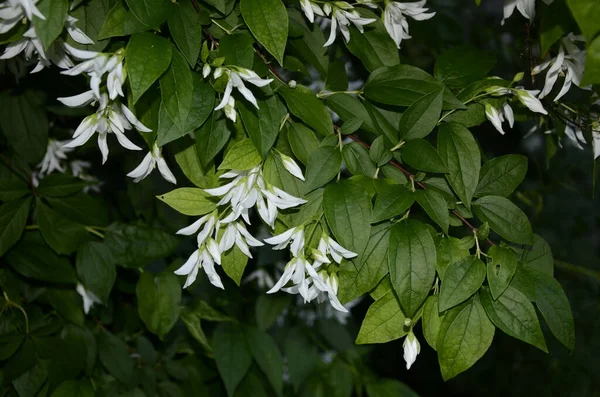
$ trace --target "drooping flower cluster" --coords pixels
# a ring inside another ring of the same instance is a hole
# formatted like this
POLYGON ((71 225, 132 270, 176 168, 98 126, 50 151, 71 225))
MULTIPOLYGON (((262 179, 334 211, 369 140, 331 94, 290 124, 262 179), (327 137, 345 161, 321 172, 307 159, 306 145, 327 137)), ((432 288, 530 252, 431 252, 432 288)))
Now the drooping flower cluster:
MULTIPOLYGON (((504 0, 503 18, 500 24, 504 25, 506 19, 508 19, 513 13, 515 8, 526 18, 533 22, 535 15, 535 4, 536 0, 504 0)), ((543 0, 545 4, 549 5, 553 3, 554 0, 543 0)))
MULTIPOLYGON (((535 113, 548 114, 541 102, 537 97, 539 90, 526 90, 520 87, 514 88, 509 88, 494 86, 485 91, 494 96, 516 95, 519 101, 531 111, 535 113)), ((502 135, 505 133, 502 127, 502 123, 507 120, 511 129, 514 124, 514 114, 510 104, 506 101, 499 110, 487 101, 485 104, 485 114, 487 118, 502 135)))
POLYGON ((396 44, 398 48, 400 48, 402 40, 410 39, 408 22, 406 18, 408 16, 418 21, 428 20, 435 16, 435 12, 428 12, 428 9, 424 7, 427 0, 422 0, 420 1, 407 3, 393 2, 388 2, 383 14, 383 18, 386 29, 396 44))
POLYGON ((162 156, 162 150, 155 141, 151 151, 143 158, 143 159, 139 166, 126 175, 133 178, 136 183, 144 179, 157 167, 158 167, 160 173, 164 179, 176 185, 177 182, 175 177, 169 168, 166 162, 162 156))

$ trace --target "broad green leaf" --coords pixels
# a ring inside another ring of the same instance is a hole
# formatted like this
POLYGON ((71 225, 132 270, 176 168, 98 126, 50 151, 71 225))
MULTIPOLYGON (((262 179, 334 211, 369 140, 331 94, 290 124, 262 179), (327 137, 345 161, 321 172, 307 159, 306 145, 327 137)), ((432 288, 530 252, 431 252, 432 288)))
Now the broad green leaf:
POLYGON ((346 62, 341 59, 337 59, 329 64, 329 67, 327 77, 325 84, 325 88, 330 91, 346 91, 348 88, 348 76, 346 72, 346 62))
MULTIPOLYGON (((148 32, 143 33, 135 33, 130 39, 126 49, 127 52, 126 63, 127 72, 132 94, 132 100, 134 104, 150 87, 169 66, 171 61, 172 52, 171 45, 166 39, 148 32)), ((147 1, 145 0, 134 0, 141 2, 147 1)), ((167 0, 157 0, 162 2, 167 0)))
POLYGON ((222 263, 221 265, 226 274, 240 287, 242 277, 245 269, 248 262, 248 258, 236 245, 230 250, 223 254, 221 259, 222 263))
POLYGON ((357 254, 360 259, 367 246, 370 236, 371 201, 368 192, 360 185, 354 181, 347 180, 334 184, 329 184, 325 189, 323 200, 323 208, 326 220, 337 241, 345 248, 357 254))
POLYGON ((232 34, 224 36, 219 42, 219 56, 226 58, 225 59, 225 64, 230 65, 234 65, 249 69, 253 68, 255 52, 253 46, 254 40, 248 32, 236 32, 232 34))
POLYGON ((481 287, 486 275, 486 268, 483 262, 478 258, 474 256, 470 256, 451 263, 445 270, 444 277, 441 287, 439 297, 439 311, 443 312, 463 302, 473 295, 481 287))
POLYGON ((480 174, 479 182, 475 193, 475 197, 482 197, 492 195, 506 197, 512 193, 522 182, 527 172, 528 166, 528 162, 526 157, 521 155, 505 155, 493 159, 483 164, 480 174))
POLYGON ((212 348, 209 343, 207 337, 202 328, 201 323, 201 318, 197 314, 187 310, 183 310, 180 314, 181 319, 192 336, 204 349, 206 351, 212 353, 212 348))
POLYGON ((288 36, 288 15, 285 7, 281 0, 241 0, 240 5, 241 13, 248 27, 259 43, 263 45, 267 51, 273 55, 280 65, 283 65, 283 58, 288 36))
POLYGON ((47 147, 49 123, 45 111, 41 105, 40 100, 41 96, 39 92, 27 90, 23 93, 18 95, 10 95, 5 91, 0 94, 0 127, 9 144, 22 159, 32 164, 38 164, 45 154, 47 147))
POLYGON ((10 358, 19 348, 23 342, 25 338, 23 335, 5 335, 0 337, 0 359, 4 361, 10 358))
POLYGON ((337 93, 326 98, 326 105, 332 110, 343 120, 349 120, 353 118, 356 118, 362 121, 361 128, 369 132, 374 132, 374 126, 370 116, 365 107, 358 99, 348 94, 341 93, 337 93))
POLYGON ((436 250, 437 255, 436 268, 440 278, 443 280, 445 276, 445 272, 449 264, 466 257, 470 255, 469 249, 465 247, 461 246, 461 241, 455 237, 449 236, 441 239, 436 250))
POLYGON ((342 163, 342 156, 339 147, 329 146, 320 147, 310 155, 310 160, 308 164, 305 176, 305 191, 309 192, 325 184, 334 178, 340 171, 342 163))
POLYGON ((489 77, 470 84, 465 88, 457 94, 457 99, 463 102, 470 102, 474 100, 477 95, 485 92, 489 88, 498 86, 501 87, 509 87, 512 83, 511 81, 502 79, 497 77, 489 77))
POLYGON ((406 335, 408 331, 404 325, 405 317, 394 294, 390 291, 385 295, 370 306, 363 321, 356 340, 357 344, 383 343, 398 339, 406 335))
POLYGON ((15 379, 35 366, 37 362, 36 351, 36 347, 32 338, 27 337, 12 358, 5 363, 3 370, 3 378, 9 381, 15 379))
POLYGON ((89 186, 89 183, 79 178, 64 174, 52 174, 43 178, 40 182, 37 191, 40 196, 49 197, 60 197, 69 196, 82 191, 83 187, 89 186))
POLYGON ((222 162, 218 168, 221 169, 226 169, 240 171, 248 170, 260 164, 262 160, 260 154, 257 150, 251 139, 245 139, 238 142, 228 150, 222 162))
POLYGON ((172 53, 171 63, 167 71, 160 79, 160 85, 162 105, 173 121, 175 125, 180 131, 184 131, 187 117, 190 111, 192 101, 193 89, 192 73, 189 68, 184 56, 180 52, 175 49, 172 53))
POLYGON ((5 256, 6 260, 15 271, 23 276, 38 280, 56 283, 75 283, 75 274, 68 258, 58 255, 47 246, 39 232, 27 232, 23 237, 9 253, 5 256))
POLYGON ((263 176, 265 181, 275 186, 296 197, 302 197, 305 190, 304 182, 292 175, 285 167, 279 155, 271 154, 265 161, 263 165, 263 176))
POLYGON ((195 67, 197 62, 201 46, 202 28, 202 17, 195 10, 190 0, 185 0, 175 3, 168 16, 168 25, 171 35, 177 46, 191 67, 195 67))
POLYGON ((488 252, 487 277, 491 294, 494 300, 498 299, 503 293, 509 285, 516 271, 518 262, 516 256, 512 250, 506 247, 492 246, 488 252))
POLYGON ((303 13, 292 7, 288 8, 290 30, 297 29, 299 34, 297 36, 290 34, 286 50, 307 63, 315 67, 324 79, 327 75, 329 60, 326 47, 324 47, 325 39, 322 30, 318 24, 309 24, 303 13))
POLYGON ((444 90, 442 86, 440 89, 427 94, 417 100, 404 112, 400 121, 400 137, 404 140, 409 141, 413 139, 423 138, 431 133, 438 122, 442 108, 442 100, 444 90))
POLYGON ((552 251, 550 246, 543 238, 536 234, 533 235, 533 243, 530 250, 524 251, 520 262, 527 267, 539 271, 553 277, 554 271, 554 261, 552 251))
POLYGON ((165 21, 172 11, 172 3, 167 0, 126 0, 128 5, 135 17, 148 27, 153 28, 157 28, 161 23, 165 21))
POLYGON ((439 127, 438 142, 438 151, 442 159, 447 166, 449 173, 445 176, 453 189, 466 207, 469 208, 471 204, 471 200, 478 184, 481 164, 480 152, 477 144, 471 133, 462 125, 455 123, 444 123, 439 127))
POLYGON ((59 315, 67 321, 82 327, 84 323, 83 301, 81 296, 73 289, 49 289, 46 294, 49 301, 59 315))
POLYGON ((378 169, 371 159, 367 149, 357 142, 353 142, 343 146, 342 156, 343 160, 351 173, 355 175, 363 175, 373 179, 378 169))
POLYGON ((36 5, 41 14, 46 18, 44 19, 34 16, 32 21, 35 28, 35 32, 45 50, 48 50, 50 46, 58 36, 62 33, 66 21, 69 8, 69 2, 66 0, 42 0, 36 5))
POLYGON ((489 224, 491 229, 507 240, 519 244, 533 244, 533 236, 532 229, 526 214, 513 203, 509 200, 503 197, 493 196, 487 196, 477 200, 473 204, 474 211, 478 218, 489 224))
POLYGON ((307 87, 298 84, 295 88, 283 87, 278 91, 285 101, 291 113, 300 119, 320 134, 325 136, 333 134, 333 126, 330 114, 322 101, 318 99, 315 93, 307 87))
POLYGON ((387 379, 383 379, 366 385, 367 395, 370 397, 418 397, 418 394, 413 391, 410 387, 403 383, 397 380, 387 379))
POLYGON ((371 222, 376 223, 399 215, 411 207, 415 200, 415 194, 405 187, 401 185, 391 185, 385 189, 382 193, 378 194, 373 210, 371 222))
POLYGON ((435 273, 436 254, 434 241, 426 225, 420 222, 409 219, 396 224, 392 228, 390 238, 388 263, 391 283, 406 316, 413 317, 424 302, 433 284, 435 273))
POLYGON ((495 330, 494 326, 488 318, 479 300, 476 295, 472 300, 465 304, 454 308, 445 314, 442 320, 437 341, 438 359, 443 379, 447 380, 454 377, 472 366, 485 354, 492 342, 495 330))
POLYGON ((156 197, 177 211, 185 215, 194 216, 204 215, 216 209, 215 201, 211 200, 211 196, 202 189, 194 188, 180 188, 156 197))
MULTIPOLYGON (((391 147, 395 146, 399 140, 399 135, 398 131, 399 127, 399 123, 392 123, 390 119, 383 114, 381 110, 372 105, 368 102, 365 101, 363 104, 369 115, 372 121, 374 130, 377 135, 384 137, 388 145, 391 147)), ((394 114, 399 115, 399 112, 394 114)))
POLYGON ((533 275, 533 270, 519 264, 511 282, 510 286, 516 289, 525 295, 530 301, 535 302, 536 298, 536 284, 535 279, 533 275))
POLYGON ((239 102, 237 107, 243 122, 244 126, 254 145, 264 160, 267 157, 279 134, 281 122, 287 111, 275 95, 263 101, 258 100, 259 110, 244 101, 239 102))
POLYGON ((62 216, 54 210, 38 200, 37 205, 37 221, 41 232, 44 238, 53 250, 60 254, 69 254, 77 250, 81 243, 87 239, 87 233, 85 226, 70 220, 62 216))
POLYGON ((449 214, 446 202, 441 194, 431 189, 421 190, 415 192, 415 199, 433 221, 438 224, 444 233, 447 234, 449 225, 449 214))
POLYGON ((214 111, 205 122, 200 129, 195 131, 197 151, 201 162, 206 167, 225 146, 229 140, 231 133, 231 129, 228 127, 227 120, 223 112, 214 111))
POLYGON ((109 222, 108 208, 105 202, 97 197, 92 196, 84 193, 80 193, 68 197, 54 198, 46 198, 46 201, 61 215, 81 224, 99 226, 106 226, 109 222))
POLYGON ((422 324, 424 337, 430 346, 435 350, 437 350, 437 341, 442 319, 442 317, 439 313, 438 303, 439 295, 433 295, 428 297, 424 305, 422 317, 422 324))
POLYGON ((533 304, 521 292, 509 286, 498 299, 494 300, 491 295, 489 289, 484 287, 480 292, 481 301, 489 318, 496 326, 509 335, 529 343, 547 353, 547 348, 533 304))
POLYGON ((584 73, 581 83, 583 86, 591 84, 596 84, 600 83, 600 37, 598 37, 591 42, 592 43, 587 44, 586 51, 586 60, 585 64, 584 73))
POLYGON ((369 155, 372 161, 379 167, 381 167, 388 163, 392 159, 393 155, 392 152, 387 148, 385 144, 385 140, 383 136, 379 136, 373 141, 369 150, 369 155))
POLYGON ((205 188, 215 187, 219 183, 215 171, 214 163, 209 162, 205 165, 201 164, 199 153, 199 150, 192 139, 186 137, 172 143, 171 146, 175 148, 175 159, 180 168, 191 183, 198 187, 205 188))
POLYGON ((6 202, 16 200, 28 195, 32 193, 28 185, 23 181, 19 179, 10 180, 6 179, 0 181, 0 201, 6 202))
POLYGON ((450 114, 446 117, 444 119, 445 122, 454 122, 459 123, 463 125, 468 128, 480 125, 487 121, 485 113, 485 107, 480 103, 471 103, 466 105, 466 109, 460 109, 450 114))
POLYGON ((271 295, 263 294, 258 297, 256 301, 255 317, 258 328, 262 330, 267 330, 276 320, 289 305, 291 300, 290 296, 283 294, 275 294, 271 295))
POLYGON ((569 17, 570 12, 565 1, 555 1, 548 5, 545 4, 541 5, 540 28, 540 54, 546 54, 552 45, 566 33, 574 29, 574 21, 569 17))
POLYGON ((372 12, 363 8, 357 8, 363 18, 375 18, 374 22, 364 26, 364 33, 359 31, 356 27, 350 25, 350 40, 346 45, 351 52, 362 61, 368 71, 372 72, 377 69, 384 66, 393 66, 400 63, 398 48, 390 36, 381 20, 372 12))
POLYGON ((535 282, 535 303, 542 314, 548 326, 556 338, 568 348, 573 351, 575 344, 575 338, 574 323, 569 301, 560 284, 553 278, 545 274, 535 270, 530 270, 529 273, 535 282))
POLYGON ((190 311, 192 314, 196 315, 201 319, 215 322, 232 321, 234 320, 232 318, 222 313, 216 309, 212 307, 205 301, 199 299, 190 311))
POLYGON ((97 336, 98 352, 99 359, 103 366, 107 369, 109 373, 122 382, 126 384, 133 384, 134 362, 130 355, 126 344, 121 339, 105 330, 103 328, 97 336))
POLYGON ((25 199, 7 202, 0 206, 0 257, 4 255, 13 245, 19 241, 26 225, 31 202, 31 198, 25 198, 25 199))
POLYGON ((600 27, 598 24, 598 20, 600 20, 600 4, 593 0, 567 0, 567 3, 571 12, 583 34, 585 36, 586 42, 591 43, 600 31, 600 27))
POLYGON ((111 9, 106 16, 98 34, 98 39, 101 40, 113 37, 125 36, 145 31, 148 28, 141 22, 129 11, 125 8, 123 0, 117 2, 111 9))
POLYGON ((485 77, 496 63, 496 58, 492 53, 468 46, 464 45, 445 50, 441 55, 437 57, 434 70, 434 76, 450 87, 464 87, 473 82, 485 77))
POLYGON ((292 328, 285 337, 284 351, 287 358, 288 368, 291 382, 295 390, 298 391, 308 376, 319 362, 319 356, 315 344, 310 341, 300 328, 292 328))
POLYGON ((287 132, 287 136, 292 150, 297 159, 305 165, 309 165, 309 160, 313 152, 316 151, 319 146, 319 141, 312 130, 311 130, 303 124, 290 122, 292 123, 288 123, 287 132))
POLYGON ((270 335, 265 332, 253 327, 247 327, 245 331, 246 340, 252 354, 259 367, 267 377, 271 385, 278 395, 281 395, 283 384, 283 358, 275 341, 270 335))
POLYGON ((140 317, 144 322, 149 330, 163 339, 172 328, 179 317, 181 298, 181 287, 177 276, 172 272, 167 270, 156 275, 149 272, 142 273, 136 287, 136 294, 138 302, 138 310, 140 317))
POLYGON ((60 384, 54 391, 50 397, 94 397, 95 394, 91 384, 88 380, 69 380, 60 384))
POLYGON ((76 267, 78 275, 86 289, 90 291, 95 295, 103 302, 108 302, 108 298, 111 290, 116 279, 116 266, 110 250, 104 243, 98 242, 88 242, 81 246, 77 253, 76 260, 76 267))
POLYGON ((228 396, 232 396, 236 388, 250 368, 252 361, 251 353, 248 347, 243 330, 240 326, 230 323, 220 323, 213 334, 212 342, 217 368, 225 385, 228 396))
POLYGON ((128 267, 142 267, 155 260, 164 258, 170 254, 176 247, 179 243, 179 239, 171 233, 142 224, 113 223, 107 229, 105 235, 105 242, 110 249, 117 264, 128 267))
POLYGON ((405 143, 400 150, 402 161, 414 168, 421 171, 437 173, 448 173, 448 168, 434 147, 427 141, 423 139, 414 139, 405 143))

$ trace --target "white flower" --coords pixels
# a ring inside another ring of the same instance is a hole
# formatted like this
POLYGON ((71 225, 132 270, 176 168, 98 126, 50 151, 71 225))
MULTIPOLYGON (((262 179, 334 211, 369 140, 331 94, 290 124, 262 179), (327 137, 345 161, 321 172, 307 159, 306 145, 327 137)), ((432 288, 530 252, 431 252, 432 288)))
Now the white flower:
POLYGON ((236 120, 235 101, 235 99, 231 96, 227 104, 224 108, 224 110, 226 117, 233 121, 235 124, 236 120))
POLYGON ((592 133, 593 142, 594 154, 594 158, 595 160, 599 158, 600 156, 600 131, 596 130, 593 130, 592 133))
POLYGON ((219 288, 224 289, 222 282, 215 268, 214 263, 221 264, 220 254, 216 248, 215 250, 216 243, 213 239, 209 239, 207 242, 194 251, 188 259, 180 268, 175 271, 175 274, 180 275, 187 275, 186 281, 183 288, 186 288, 196 280, 199 268, 203 268, 211 284, 219 288))
POLYGON ((326 300, 329 300, 330 305, 339 312, 347 313, 348 311, 337 298, 338 288, 338 279, 336 274, 330 274, 326 271, 323 270, 317 273, 313 266, 308 265, 306 269, 313 283, 313 291, 318 292, 317 298, 318 302, 322 303, 326 300))
POLYGON ((25 17, 30 21, 32 20, 34 15, 43 20, 47 19, 44 16, 35 5, 36 1, 32 0, 9 0, 0 5, 0 34, 3 34, 9 31, 25 17))
POLYGON ((253 258, 248 247, 264 246, 265 245, 250 234, 242 223, 238 222, 232 222, 227 225, 223 234, 219 242, 219 249, 221 252, 225 252, 232 248, 234 244, 249 258, 253 258))
POLYGON ((233 222, 241 216, 250 225, 249 214, 249 208, 256 206, 260 216, 267 224, 273 227, 278 213, 278 209, 285 209, 297 206, 306 202, 305 200, 297 198, 276 187, 269 184, 264 180, 261 167, 258 166, 250 170, 244 171, 231 171, 220 176, 220 178, 234 179, 230 182, 217 188, 209 189, 204 189, 207 193, 213 196, 222 197, 217 205, 231 204, 231 213, 220 222, 225 223, 233 222))
POLYGON ((504 0, 504 15, 501 24, 504 25, 506 19, 507 19, 513 14, 515 7, 524 17, 528 19, 532 22, 535 17, 535 0, 504 0))
POLYGON ((295 286, 299 285, 305 282, 305 269, 306 265, 310 265, 307 260, 303 257, 293 257, 286 265, 282 276, 277 282, 266 294, 271 294, 277 292, 281 289, 291 280, 295 286))
POLYGON ((571 142, 575 147, 581 150, 584 150, 584 147, 582 145, 585 141, 582 130, 579 127, 568 124, 565 127, 565 135, 571 142))
POLYGON ((67 154, 73 150, 64 147, 65 141, 60 141, 50 138, 48 141, 47 149, 43 159, 37 168, 41 168, 39 173, 42 178, 47 175, 56 171, 63 173, 67 170, 64 163, 67 159, 67 154))
POLYGON ((78 283, 76 287, 76 292, 83 298, 83 302, 84 314, 88 314, 92 306, 97 303, 102 303, 91 291, 86 290, 82 284, 78 283))
POLYGON ((424 7, 426 0, 422 0, 420 1, 407 3, 393 2, 387 3, 383 16, 384 24, 388 33, 392 38, 399 49, 403 39, 410 39, 408 22, 405 16, 409 16, 418 21, 426 20, 432 18, 435 14, 435 12, 427 13, 428 9, 424 7))
MULTIPOLYGON (((99 107, 97 112, 85 118, 74 132, 72 141, 64 146, 72 148, 81 146, 87 142, 95 132, 98 132, 98 144, 103 157, 103 163, 106 162, 109 152, 107 141, 107 133, 114 133, 122 147, 131 150, 141 150, 141 148, 132 143, 126 136, 124 132, 134 127, 138 130, 144 132, 150 132, 151 130, 144 126, 126 106, 116 101, 109 101, 107 94, 102 94, 99 99, 99 107)), ((85 95, 81 94, 75 97, 59 98, 57 99, 66 105, 75 107, 80 106, 88 101, 90 95, 85 95)))
POLYGON ((261 79, 255 72, 251 70, 233 66, 221 67, 216 69, 213 76, 216 80, 224 73, 228 76, 228 80, 221 103, 214 110, 219 110, 225 108, 229 102, 233 88, 236 88, 244 98, 254 105, 258 110, 258 105, 252 92, 244 85, 244 80, 258 87, 263 87, 271 83, 274 79, 261 79))
POLYGON ((546 115, 548 114, 540 101, 536 96, 539 92, 539 90, 527 90, 518 88, 513 90, 517 96, 520 102, 528 108, 533 112, 540 113, 546 115))
POLYGON ((417 356, 420 352, 420 344, 414 334, 411 330, 406 337, 403 344, 404 352, 403 357, 406 363, 407 370, 409 370, 416 360, 417 356))
POLYGON ((513 128, 514 124, 514 115, 513 111, 508 102, 505 102, 500 110, 497 109, 490 104, 486 102, 485 105, 485 114, 487 118, 502 135, 506 134, 501 126, 504 121, 508 121, 510 128, 513 128))
POLYGON ((209 76, 211 72, 211 68, 210 65, 206 64, 205 63, 202 69, 202 74, 204 79, 205 78, 209 76))
POLYGON ((568 92, 573 83, 579 87, 585 89, 591 89, 591 86, 581 87, 581 80, 583 75, 586 56, 586 51, 579 48, 575 43, 584 41, 583 36, 576 36, 571 33, 563 39, 559 48, 559 52, 557 56, 535 67, 532 71, 532 75, 536 75, 540 73, 544 70, 548 69, 545 79, 545 84, 543 89, 538 98, 543 98, 551 92, 559 76, 564 76, 564 82, 560 91, 553 101, 557 101, 568 92))
POLYGON ((317 250, 313 250, 313 257, 315 261, 314 265, 316 269, 323 263, 330 263, 326 256, 328 255, 332 257, 339 265, 343 259, 350 259, 356 257, 357 254, 343 247, 332 238, 323 233, 320 239, 317 250))
POLYGON ((316 4, 309 0, 301 0, 300 5, 305 15, 310 22, 313 23, 315 14, 320 16, 324 16, 325 15, 320 7, 316 4))
POLYGON ((273 279, 269 273, 263 268, 259 268, 254 271, 247 276, 243 281, 245 283, 252 282, 250 281, 256 280, 257 284, 260 289, 272 288, 274 285, 273 279))
POLYGON ((162 148, 158 147, 157 143, 155 142, 151 150, 144 158, 138 167, 135 168, 135 169, 126 175, 133 178, 136 183, 145 178, 158 166, 159 171, 165 180, 174 184, 177 183, 176 179, 162 156, 162 148))
POLYGON ((90 39, 82 30, 78 28, 75 24, 79 20, 69 15, 68 14, 66 22, 66 28, 69 35, 75 42, 86 45, 87 44, 94 44, 93 40, 90 39))
POLYGON ((304 227, 294 227, 280 234, 264 240, 268 244, 274 245, 273 250, 281 250, 286 248, 291 243, 290 251, 291 251, 294 257, 303 254, 305 243, 304 227))
POLYGON ((303 181, 305 180, 304 176, 301 169, 300 168, 296 162, 290 157, 280 152, 278 152, 279 155, 282 161, 285 168, 290 174, 303 181))
MULTIPOLYGON (((324 45, 324 47, 330 46, 335 40, 338 25, 346 43, 350 41, 350 33, 348 27, 351 22, 362 34, 364 31, 363 25, 364 26, 377 20, 373 18, 363 18, 349 3, 342 1, 335 2, 331 11, 332 18, 331 20, 330 37, 324 45)), ((323 7, 326 15, 329 15, 330 7, 323 7)), ((325 5, 329 6, 329 3, 325 5)))

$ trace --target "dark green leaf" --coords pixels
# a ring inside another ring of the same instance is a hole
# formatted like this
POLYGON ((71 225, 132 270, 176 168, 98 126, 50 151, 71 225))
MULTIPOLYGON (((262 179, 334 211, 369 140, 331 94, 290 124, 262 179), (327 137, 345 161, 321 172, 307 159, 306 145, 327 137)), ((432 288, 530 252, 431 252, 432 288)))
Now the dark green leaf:
POLYGON ((77 252, 76 263, 77 273, 86 289, 91 291, 95 295, 103 302, 107 302, 111 290, 116 278, 116 266, 110 250, 105 244, 98 242, 88 242, 81 247, 77 252))
POLYGON ((373 303, 369 308, 362 323, 356 342, 358 344, 383 343, 398 339, 406 335, 408 331, 404 325, 405 317, 394 294, 390 291, 381 298, 373 303))
POLYGON ((196 131, 196 145, 200 160, 204 166, 207 166, 223 148, 229 140, 231 135, 231 131, 227 124, 227 120, 223 112, 214 111, 201 128, 196 131))
POLYGON ((64 174, 51 174, 42 179, 37 189, 40 196, 59 197, 69 196, 79 192, 85 187, 89 186, 89 182, 64 174))
POLYGON ((128 5, 132 12, 142 23, 151 28, 157 28, 162 22, 166 20, 168 15, 172 12, 172 3, 167 0, 126 0, 128 5))
POLYGON ((492 53, 484 51, 468 46, 458 46, 445 51, 441 55, 437 57, 434 70, 434 76, 450 87, 463 87, 486 76, 496 63, 496 58, 492 53))
POLYGON ((587 42, 591 43, 592 41, 600 31, 600 27, 597 22, 600 20, 600 4, 593 0, 567 0, 567 3, 571 12, 583 34, 587 42))
POLYGON ((121 339, 105 330, 101 330, 97 336, 98 353, 100 361, 110 374, 119 380, 127 384, 132 384, 134 381, 133 376, 134 364, 126 345, 121 339))
POLYGON ((42 0, 36 5, 41 14, 46 18, 44 20, 34 15, 32 23, 35 28, 35 32, 45 50, 48 50, 50 46, 58 37, 62 32, 66 21, 69 8, 69 2, 66 0, 42 0))
POLYGON ((510 283, 516 271, 518 262, 515 254, 511 249, 504 247, 492 246, 488 252, 487 277, 491 294, 494 300, 498 299, 506 289, 510 283))
MULTIPOLYGON (((134 34, 129 41, 127 48, 126 66, 130 85, 132 93, 132 99, 134 104, 140 98, 169 66, 172 54, 171 44, 166 39, 148 32, 134 34)), ((149 1, 156 1, 160 3, 166 2, 169 4, 167 0, 148 0, 149 1)), ((132 0, 136 2, 143 3, 147 0, 132 0)), ((167 18, 165 13, 162 17, 167 18)))
POLYGON ((168 333, 175 324, 179 316, 181 296, 181 288, 177 276, 168 270, 155 275, 149 272, 144 272, 141 276, 136 288, 136 293, 138 301, 138 309, 140 317, 144 322, 150 331, 162 338, 168 333))
POLYGON ((95 394, 91 384, 88 380, 69 380, 60 384, 55 390, 50 397, 94 397, 95 394))
POLYGON ((351 173, 355 175, 363 175, 373 179, 377 170, 376 166, 371 159, 369 155, 369 151, 363 146, 357 142, 354 142, 344 145, 342 153, 343 160, 351 173))
POLYGON ((283 65, 283 57, 287 41, 288 33, 288 15, 285 7, 281 0, 242 0, 240 3, 240 9, 243 17, 249 29, 256 38, 258 42, 264 46, 268 52, 273 55, 280 65, 283 65))
POLYGON ((275 341, 270 335, 256 328, 248 327, 245 333, 247 342, 251 352, 259 367, 266 375, 271 385, 278 395, 281 394, 283 386, 283 359, 275 341))
POLYGON ((98 39, 102 40, 112 37, 124 36, 145 31, 148 28, 141 22, 129 11, 125 7, 123 1, 118 1, 107 14, 106 17, 98 34, 98 39))
POLYGON ((486 268, 483 262, 478 258, 474 256, 470 256, 451 263, 446 269, 440 292, 439 303, 439 311, 443 312, 465 301, 479 289, 485 279, 486 273, 486 268))
POLYGON ((438 224, 444 233, 447 234, 449 226, 449 214, 446 202, 441 194, 431 189, 421 190, 415 192, 415 199, 433 221, 438 224))
POLYGON ((460 240, 454 237, 448 236, 449 237, 442 238, 439 243, 437 249, 437 256, 436 269, 441 279, 444 280, 445 272, 449 264, 470 255, 469 250, 470 247, 463 247, 460 240))
POLYGON ((483 221, 489 223, 491 229, 507 240, 519 244, 533 244, 533 236, 532 229, 526 214, 513 203, 509 200, 503 197, 493 196, 487 196, 477 200, 473 204, 473 208, 477 216, 483 221))
MULTIPOLYGON (((177 46, 189 64, 192 68, 196 65, 201 46, 202 28, 202 17, 195 10, 191 1, 185 0, 176 3, 168 16, 168 24, 169 30, 177 46)), ((224 40, 221 40, 222 47, 224 40)))
POLYGON ((530 250, 524 251, 521 261, 526 267, 531 268, 551 276, 554 274, 554 261, 551 248, 547 242, 543 238, 534 233, 532 246, 530 250))
POLYGON ((442 317, 439 313, 438 301, 439 297, 438 295, 433 295, 428 297, 424 305, 422 317, 422 324, 424 337, 430 346, 435 350, 437 350, 437 342, 442 319, 442 317))
POLYGON ((527 157, 520 155, 505 155, 493 159, 485 163, 481 168, 479 183, 475 192, 475 197, 482 197, 490 195, 506 197, 512 193, 520 184, 526 175, 528 166, 527 157))
POLYGON ((59 254, 69 254, 77 250, 80 244, 88 238, 87 232, 84 225, 72 221, 62 216, 57 212, 44 204, 38 199, 37 206, 37 219, 40 230, 47 243, 59 254))
POLYGON ((369 151, 369 155, 372 161, 375 162, 378 167, 382 167, 391 160, 393 156, 391 151, 385 146, 385 140, 383 136, 378 136, 372 143, 369 151))
POLYGON ((251 35, 247 32, 236 32, 232 34, 224 36, 219 42, 219 55, 225 58, 225 64, 239 66, 248 69, 252 69, 254 61, 254 49, 253 47, 254 41, 251 35))
POLYGON ((439 173, 447 173, 448 169, 436 150, 430 143, 423 139, 414 139, 405 143, 402 147, 400 151, 402 157, 402 161, 414 168, 421 171, 439 173))
POLYGON ((303 384, 305 380, 312 371, 319 361, 319 357, 315 346, 302 332, 299 328, 293 328, 286 335, 284 348, 287 359, 290 379, 295 391, 298 391, 303 384))
POLYGON ((222 265, 223 269, 228 276, 239 286, 245 269, 248 262, 248 257, 236 246, 222 255, 222 265))
POLYGON ((286 169, 280 156, 279 155, 271 154, 265 161, 263 165, 263 174, 265 181, 297 197, 302 197, 305 189, 304 186, 304 182, 294 176, 286 169))
POLYGON ((307 87, 298 84, 295 88, 283 87, 278 91, 284 99, 291 113, 295 116, 299 118, 311 127, 317 132, 325 136, 333 134, 333 126, 330 114, 322 101, 319 100, 314 92, 307 87))
POLYGON ((61 317, 68 321, 73 323, 79 326, 83 326, 84 322, 84 315, 82 298, 75 290, 71 289, 67 290, 63 289, 49 289, 46 294, 51 304, 61 317))
POLYGON ((10 180, 6 179, 0 181, 0 201, 9 201, 16 200, 25 196, 32 193, 31 191, 26 183, 18 179, 10 180))
POLYGON ((269 153, 279 134, 281 122, 286 112, 278 97, 273 96, 264 101, 258 101, 259 109, 255 108, 246 102, 240 102, 237 108, 241 116, 244 126, 254 145, 263 158, 266 158, 269 153))
POLYGON ((7 202, 0 206, 0 257, 4 255, 20 238, 26 225, 31 201, 30 197, 22 200, 7 202))
POLYGON ((401 138, 407 141, 419 138, 423 138, 429 134, 435 127, 438 122, 442 108, 442 101, 444 89, 443 87, 438 90, 424 95, 413 103, 403 114, 400 123, 399 129, 401 138))
POLYGON ((372 218, 372 222, 376 223, 386 219, 389 219, 402 213, 411 207, 415 200, 415 194, 405 187, 401 185, 391 185, 378 195, 373 209, 372 218))
POLYGON ((325 184, 331 180, 340 172, 342 161, 342 156, 339 147, 329 146, 319 148, 312 153, 306 171, 306 178, 305 187, 307 193, 325 184))
POLYGON ((369 132, 374 132, 374 126, 370 116, 364 105, 356 98, 348 94, 341 93, 337 93, 326 98, 326 105, 332 110, 343 120, 358 119, 362 121, 361 128, 369 132))
POLYGON ((258 328, 262 330, 267 330, 283 312, 290 303, 290 297, 284 294, 272 295, 260 295, 256 301, 256 313, 255 315, 258 328))
POLYGON ((418 397, 418 394, 413 391, 410 387, 403 383, 397 380, 387 379, 383 379, 374 383, 370 383, 366 385, 367 394, 370 397, 418 397))
POLYGON ((226 388, 228 396, 232 396, 237 386, 245 376, 251 365, 252 360, 251 353, 248 347, 243 330, 239 326, 229 323, 221 323, 216 329, 213 335, 212 345, 214 350, 216 364, 226 388))
POLYGON ((332 91, 346 91, 348 88, 348 76, 346 72, 346 62, 341 59, 330 62, 325 85, 325 89, 332 91))
POLYGON ((287 136, 293 153, 304 165, 308 165, 310 157, 315 150, 319 147, 319 141, 314 132, 305 126, 304 124, 290 122, 292 123, 288 123, 287 136))

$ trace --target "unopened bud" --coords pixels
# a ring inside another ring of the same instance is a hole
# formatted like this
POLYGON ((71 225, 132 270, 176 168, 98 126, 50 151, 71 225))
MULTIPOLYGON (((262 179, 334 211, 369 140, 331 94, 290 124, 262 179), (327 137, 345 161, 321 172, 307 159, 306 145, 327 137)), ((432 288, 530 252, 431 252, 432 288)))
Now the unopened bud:
POLYGON ((297 84, 298 83, 294 80, 290 80, 288 84, 291 89, 292 87, 292 89, 296 88, 297 84))

